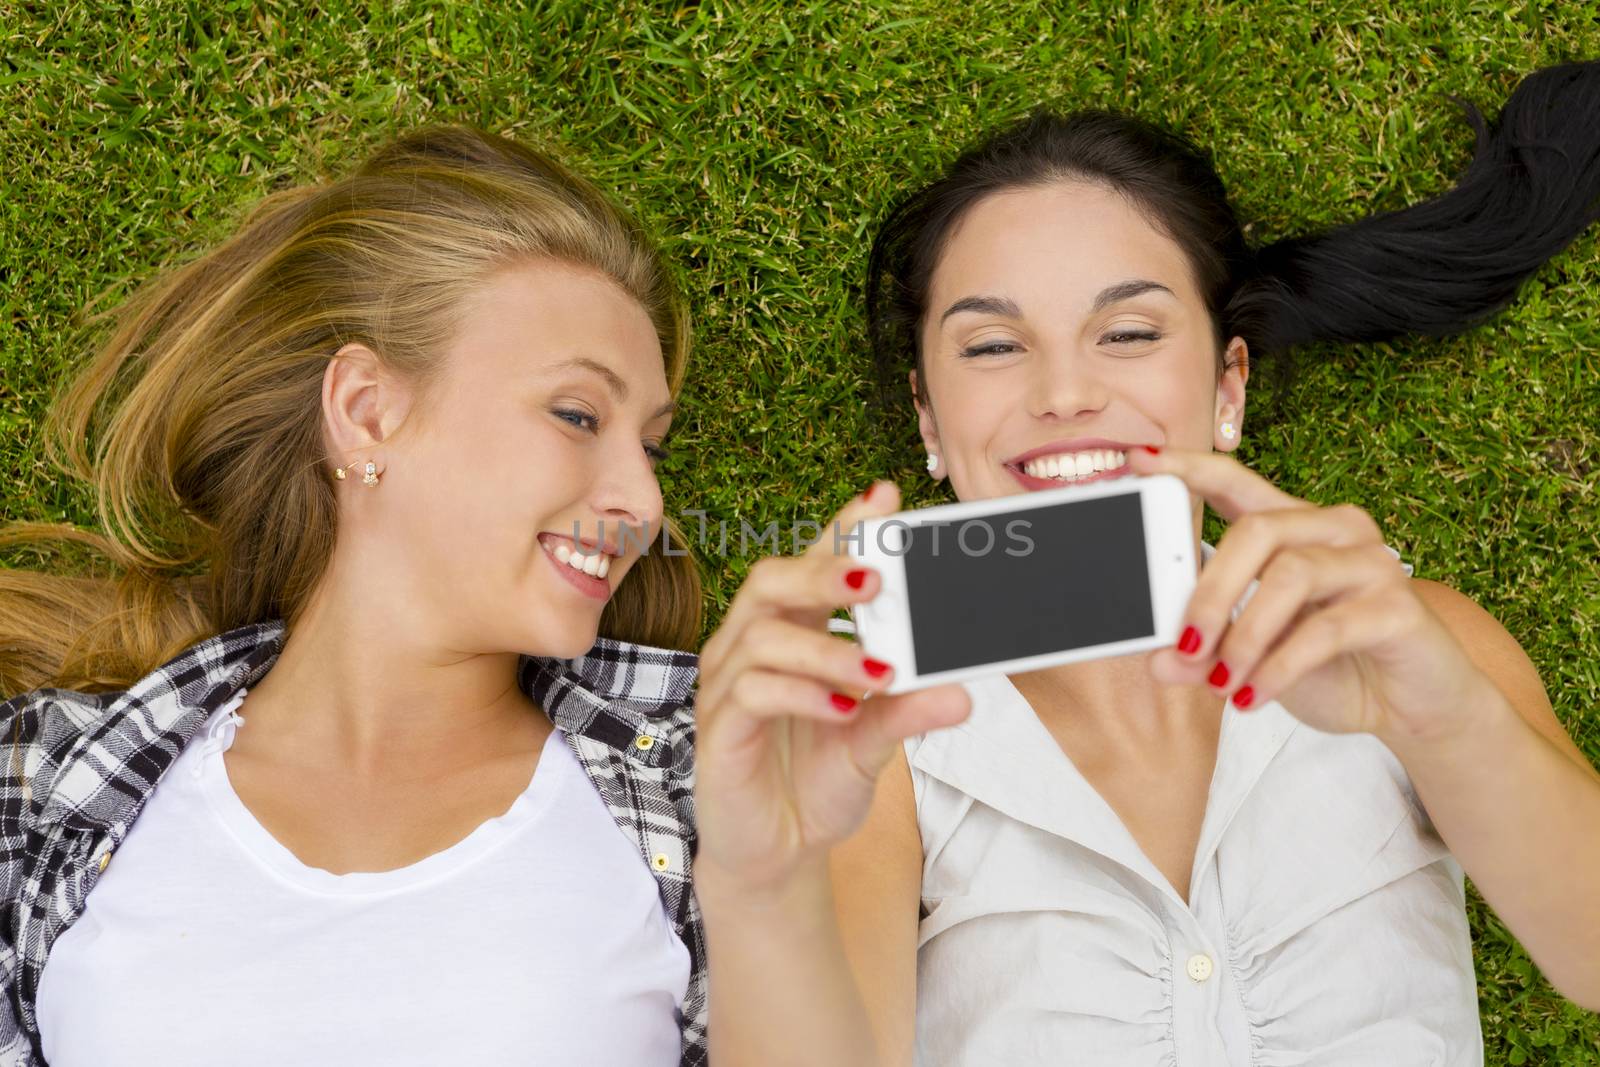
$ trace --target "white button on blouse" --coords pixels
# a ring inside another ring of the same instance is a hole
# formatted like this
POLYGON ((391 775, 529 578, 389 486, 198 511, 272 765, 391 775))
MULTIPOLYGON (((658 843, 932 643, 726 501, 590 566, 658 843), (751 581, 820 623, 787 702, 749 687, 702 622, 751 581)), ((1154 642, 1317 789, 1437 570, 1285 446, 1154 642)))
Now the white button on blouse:
POLYGON ((974 711, 966 724, 907 741, 925 860, 919 942, 916 1062, 923 1067, 1068 1064, 1125 1067, 1459 1067, 1482 1064, 1483 1051, 1461 869, 1432 828, 1398 760, 1371 735, 1331 735, 1303 725, 1274 701, 1244 715, 1227 705, 1186 904, 1052 737, 1008 678, 996 676, 968 684, 974 711))

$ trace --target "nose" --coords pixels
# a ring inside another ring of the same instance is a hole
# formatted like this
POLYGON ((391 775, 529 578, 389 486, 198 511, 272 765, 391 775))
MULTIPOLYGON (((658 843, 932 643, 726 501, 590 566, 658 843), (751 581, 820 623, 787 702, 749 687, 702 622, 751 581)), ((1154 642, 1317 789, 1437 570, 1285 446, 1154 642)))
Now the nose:
POLYGON ((1108 390, 1103 380, 1095 373, 1092 360, 1070 350, 1048 352, 1043 358, 1032 361, 1032 372, 1027 404, 1030 416, 1048 420, 1069 421, 1097 413, 1105 407, 1108 399, 1108 390))
POLYGON ((636 455, 629 456, 613 454, 596 480, 592 503, 604 524, 603 529, 606 538, 619 540, 626 546, 638 544, 641 531, 647 541, 656 534, 663 517, 664 505, 659 481, 648 457, 639 449, 636 455), (625 538, 623 528, 631 529, 625 538))

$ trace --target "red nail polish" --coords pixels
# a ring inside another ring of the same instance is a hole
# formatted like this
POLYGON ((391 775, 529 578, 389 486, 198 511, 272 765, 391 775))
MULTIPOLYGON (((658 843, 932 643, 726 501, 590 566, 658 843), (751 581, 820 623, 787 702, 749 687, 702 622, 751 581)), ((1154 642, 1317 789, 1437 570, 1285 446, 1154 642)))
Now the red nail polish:
POLYGON ((1232 699, 1236 707, 1240 709, 1248 709, 1253 702, 1255 694, 1252 687, 1247 685, 1243 687, 1235 693, 1232 699))
POLYGON ((864 586, 868 573, 866 569, 854 569, 847 572, 845 576, 845 581, 851 588, 859 590, 864 586))
POLYGON ((833 693, 830 698, 833 705, 840 713, 847 713, 857 705, 858 701, 855 699, 845 695, 837 693, 833 693))
POLYGON ((1201 647, 1202 639, 1200 633, 1194 626, 1190 625, 1183 631, 1177 646, 1178 650, 1185 655, 1193 655, 1201 647))
POLYGON ((874 677, 881 677, 888 673, 891 668, 890 664, 870 657, 863 657, 862 663, 864 668, 868 674, 874 677))
POLYGON ((1153 455, 1159 455, 1161 450, 1158 446, 1150 445, 1144 445, 1143 447, 1146 452, 1153 455))
POLYGON ((1220 688, 1226 685, 1229 675, 1228 669, 1223 661, 1218 661, 1208 676, 1208 681, 1211 686, 1220 688))

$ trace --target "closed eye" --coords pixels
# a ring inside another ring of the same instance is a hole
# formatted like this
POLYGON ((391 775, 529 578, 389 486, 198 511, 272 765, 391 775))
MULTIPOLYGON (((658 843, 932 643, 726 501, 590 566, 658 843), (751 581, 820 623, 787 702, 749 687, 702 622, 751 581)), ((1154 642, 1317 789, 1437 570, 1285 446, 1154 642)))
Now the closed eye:
POLYGON ((1102 343, 1117 344, 1124 344, 1160 341, 1161 334, 1151 331, 1123 330, 1106 334, 1102 338, 1102 343))
POLYGON ((967 347, 961 350, 960 355, 964 358, 1010 354, 1019 350, 1021 346, 1008 342, 1001 342, 997 341, 967 347))

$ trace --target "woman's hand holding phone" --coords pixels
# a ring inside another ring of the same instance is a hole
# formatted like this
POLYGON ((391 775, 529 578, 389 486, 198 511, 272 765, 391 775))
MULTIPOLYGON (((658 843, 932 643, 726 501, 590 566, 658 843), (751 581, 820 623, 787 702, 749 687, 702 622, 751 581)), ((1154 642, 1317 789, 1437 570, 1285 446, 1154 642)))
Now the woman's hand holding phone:
POLYGON ((700 839, 696 880, 747 894, 781 891, 797 870, 825 867, 827 849, 855 831, 866 815, 880 772, 905 737, 961 722, 970 713, 970 700, 958 684, 889 697, 881 692, 892 680, 892 669, 863 655, 857 644, 829 635, 825 623, 836 609, 872 599, 879 592, 879 576, 846 552, 836 552, 835 530, 848 534, 861 521, 895 512, 900 502, 896 486, 880 481, 845 506, 803 556, 757 561, 701 655, 698 707, 696 797, 700 839))
POLYGON ((830 884, 829 849, 855 831, 867 815, 880 773, 905 737, 962 721, 971 703, 958 685, 885 695, 893 671, 866 658, 857 644, 829 635, 825 624, 834 610, 873 598, 881 588, 879 575, 836 547, 834 532, 850 533, 858 522, 895 511, 900 496, 892 483, 880 482, 841 510, 819 540, 800 557, 763 559, 755 565, 701 656, 695 791, 699 840, 693 883, 705 916, 708 957, 714 985, 709 1032, 713 1063, 769 1067, 821 1063, 844 1067, 869 1067, 885 1060, 846 954, 830 884))
POLYGON ((1354 505, 1319 507, 1287 494, 1225 454, 1174 449, 1128 454, 1136 474, 1174 474, 1230 524, 1213 557, 1201 573, 1186 612, 1178 646, 1152 654, 1151 669, 1162 682, 1210 684, 1244 712, 1274 698, 1301 721, 1326 732, 1369 732, 1395 748, 1442 739, 1467 729, 1505 700, 1448 628, 1425 603, 1368 514, 1354 505), (1236 619, 1230 616, 1253 580, 1260 583, 1236 619))
POLYGON ((1556 987, 1586 1008, 1600 1008, 1600 970, 1593 902, 1600 897, 1600 866, 1592 846, 1600 829, 1600 777, 1554 715, 1534 667, 1512 637, 1482 609, 1446 587, 1410 579, 1383 544, 1374 520, 1355 506, 1320 508, 1289 496, 1226 456, 1177 450, 1129 456, 1136 473, 1174 473, 1229 521, 1230 527, 1198 581, 1186 615, 1186 641, 1151 655, 1151 670, 1164 682, 1211 682, 1244 711, 1276 698, 1297 719, 1324 732, 1371 732, 1388 747, 1403 765, 1431 822, 1469 877, 1556 987), (1253 579, 1260 583, 1236 619, 1229 616, 1253 579))

